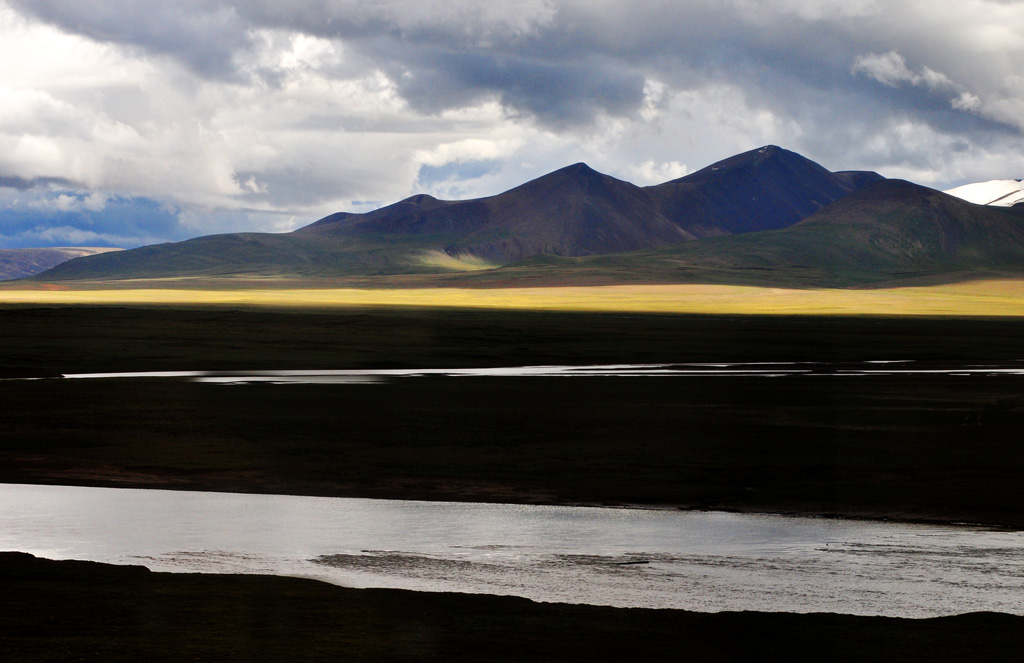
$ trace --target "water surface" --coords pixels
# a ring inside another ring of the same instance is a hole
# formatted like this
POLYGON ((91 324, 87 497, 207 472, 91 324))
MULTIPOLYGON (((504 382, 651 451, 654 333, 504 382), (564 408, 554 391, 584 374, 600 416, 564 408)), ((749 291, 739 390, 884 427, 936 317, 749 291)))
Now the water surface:
POLYGON ((26 551, 40 556, 144 565, 158 571, 279 574, 311 577, 342 585, 518 595, 536 600, 707 611, 738 610, 817 612, 923 617, 987 610, 1024 615, 1024 533, 981 529, 707 512, 431 502, 0 484, 0 549, 26 551))

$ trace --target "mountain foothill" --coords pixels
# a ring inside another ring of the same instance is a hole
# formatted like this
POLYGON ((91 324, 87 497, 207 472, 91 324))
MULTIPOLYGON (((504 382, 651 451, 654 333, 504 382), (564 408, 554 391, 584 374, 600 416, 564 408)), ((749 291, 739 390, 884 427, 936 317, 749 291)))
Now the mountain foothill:
POLYGON ((808 287, 841 287, 952 281, 1024 273, 1024 205, 1006 206, 979 205, 923 186, 865 171, 831 171, 798 154, 772 145, 731 157, 664 184, 641 187, 596 171, 580 162, 490 197, 445 202, 423 193, 365 214, 338 212, 290 233, 241 233, 217 235, 73 259, 34 277, 44 281, 170 278, 239 278, 252 277, 309 278, 472 286, 690 282, 808 287))

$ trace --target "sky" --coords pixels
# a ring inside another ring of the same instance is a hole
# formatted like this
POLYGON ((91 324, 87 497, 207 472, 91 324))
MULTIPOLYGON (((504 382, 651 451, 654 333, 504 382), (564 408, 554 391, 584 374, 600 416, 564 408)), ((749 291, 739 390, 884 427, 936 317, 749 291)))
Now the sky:
POLYGON ((0 0, 0 246, 138 246, 221 232, 294 230, 336 211, 363 212, 423 192, 448 200, 492 195, 577 161, 642 186, 670 180, 737 153, 772 143, 796 151, 832 170, 866 169, 941 189, 989 179, 1024 178, 1024 1, 992 0, 538 0, 498 3, 491 0, 95 0, 85 3, 50 0, 0 0))

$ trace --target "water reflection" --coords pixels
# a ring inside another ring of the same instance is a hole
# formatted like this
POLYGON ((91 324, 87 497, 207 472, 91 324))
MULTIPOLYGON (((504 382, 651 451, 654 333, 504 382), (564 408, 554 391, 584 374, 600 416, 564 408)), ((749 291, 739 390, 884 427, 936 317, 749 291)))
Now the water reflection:
POLYGON ((271 370, 219 372, 215 371, 173 371, 65 374, 64 379, 176 378, 205 383, 228 384, 271 383, 285 384, 292 383, 378 383, 389 379, 434 376, 453 377, 697 377, 723 376, 744 377, 841 376, 961 375, 966 376, 1024 375, 1024 361, 994 363, 990 362, 934 363, 909 360, 870 360, 861 362, 761 362, 737 363, 622 364, 574 366, 558 365, 506 367, 413 369, 271 370))
POLYGON ((538 600, 697 610, 827 611, 855 614, 923 617, 983 610, 1024 614, 1024 533, 965 528, 717 513, 376 500, 11 485, 0 485, 0 549, 20 550, 47 557, 143 564, 155 570, 254 573, 306 576, 348 586, 507 594, 538 600))

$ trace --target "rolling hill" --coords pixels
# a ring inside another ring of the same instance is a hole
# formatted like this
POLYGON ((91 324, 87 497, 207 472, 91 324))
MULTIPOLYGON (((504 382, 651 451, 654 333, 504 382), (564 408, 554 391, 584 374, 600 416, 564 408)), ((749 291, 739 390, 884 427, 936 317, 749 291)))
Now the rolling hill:
POLYGON ((42 277, 48 280, 255 276, 344 276, 451 273, 496 268, 538 256, 571 257, 620 254, 687 243, 700 238, 785 228, 882 177, 870 172, 832 172, 795 153, 771 145, 729 158, 678 180, 643 188, 594 171, 584 164, 574 164, 492 197, 461 201, 443 201, 421 194, 366 214, 337 213, 289 234, 248 233, 208 236, 177 243, 144 247, 119 254, 78 260, 52 269, 42 277))
POLYGON ((647 189, 661 213, 697 237, 719 236, 785 228, 798 222, 822 208, 858 189, 883 179, 878 173, 859 171, 833 173, 796 153, 774 146, 765 146, 724 160, 684 177, 647 189))
POLYGON ((770 146, 732 157, 675 181, 642 188, 595 171, 584 164, 571 165, 493 197, 447 202, 421 194, 366 214, 337 213, 288 234, 243 233, 211 236, 68 261, 39 276, 45 281, 204 277, 361 278, 363 282, 401 275, 405 283, 483 286, 536 284, 669 282, 838 287, 957 280, 985 275, 1024 274, 1024 206, 978 205, 926 187, 861 171, 831 172, 796 153, 770 146))
POLYGON ((634 185, 597 172, 581 162, 554 172, 493 197, 466 201, 441 201, 426 195, 419 195, 370 213, 361 215, 334 215, 297 231, 296 236, 347 237, 390 237, 419 238, 436 245, 448 255, 469 255, 494 264, 507 264, 535 254, 578 255, 616 253, 687 241, 696 238, 657 210, 647 192, 634 185))
POLYGON ((535 283, 592 282, 681 282, 808 287, 837 287, 960 280, 985 275, 1024 275, 1024 209, 980 206, 923 186, 900 180, 881 180, 827 206, 796 224, 780 230, 715 237, 676 246, 628 254, 566 259, 538 256, 511 267, 478 277, 535 283))

